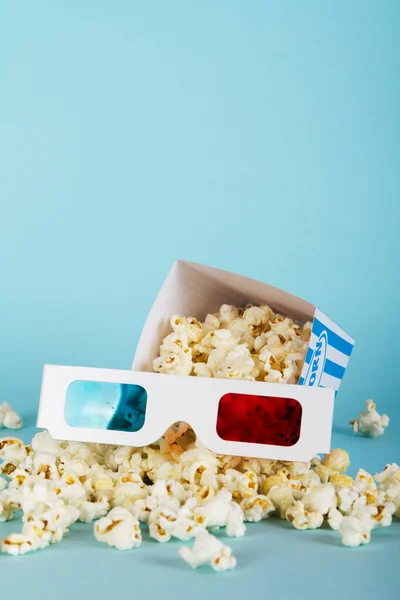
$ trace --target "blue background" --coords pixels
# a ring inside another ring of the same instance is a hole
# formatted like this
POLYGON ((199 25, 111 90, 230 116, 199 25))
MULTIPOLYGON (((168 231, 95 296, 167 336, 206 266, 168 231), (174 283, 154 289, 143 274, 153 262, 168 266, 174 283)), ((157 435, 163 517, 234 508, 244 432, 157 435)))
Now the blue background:
MULTIPOLYGON (((176 257, 197 261, 265 280, 316 303, 356 339, 356 347, 337 400, 333 443, 350 449, 354 466, 379 471, 387 462, 400 461, 400 419, 397 364, 400 287, 397 230, 400 197, 399 36, 400 3, 395 0, 280 1, 115 1, 58 2, 38 0, 34 2, 0 3, 0 397, 19 408, 28 427, 21 433, 27 441, 33 435, 43 363, 129 368, 143 322, 163 279, 176 257), (346 421, 358 414, 368 396, 392 419, 385 437, 371 441, 350 435, 346 421)), ((75 595, 77 582, 98 600, 112 593, 158 592, 168 597, 188 584, 193 599, 225 593, 236 598, 252 591, 284 599, 287 584, 296 597, 341 597, 363 598, 377 590, 395 598, 394 549, 400 546, 400 525, 375 532, 371 546, 354 550, 341 548, 337 535, 330 531, 296 532, 287 524, 273 521, 250 527, 248 538, 232 541, 240 563, 235 573, 212 577, 210 573, 191 572, 175 555, 180 543, 165 547, 150 542, 139 551, 122 554, 94 543, 90 527, 77 525, 67 540, 45 552, 16 559, 0 556, 0 590, 37 599, 53 584, 60 599, 75 595), (330 584, 329 571, 336 573, 336 584, 330 584)), ((0 525, 1 533, 17 529, 19 524, 0 525)))

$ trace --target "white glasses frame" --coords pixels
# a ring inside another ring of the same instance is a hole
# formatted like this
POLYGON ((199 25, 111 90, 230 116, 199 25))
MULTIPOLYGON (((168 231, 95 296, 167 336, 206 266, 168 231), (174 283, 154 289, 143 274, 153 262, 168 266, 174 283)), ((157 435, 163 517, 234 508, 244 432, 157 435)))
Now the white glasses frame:
POLYGON ((317 454, 328 453, 330 449, 335 391, 327 388, 222 379, 167 375, 155 373, 73 366, 44 365, 37 426, 48 430, 54 439, 140 447, 150 445, 159 439, 171 425, 179 421, 188 422, 204 445, 217 454, 306 462, 317 454), (280 446, 264 444, 222 440, 217 433, 217 417, 219 403, 224 394, 232 393, 294 399, 302 405, 302 416, 299 440, 293 446, 280 446), (75 427, 68 424, 64 417, 68 386, 76 380, 97 382, 141 385, 147 393, 147 401, 144 425, 139 431, 133 432, 75 427))

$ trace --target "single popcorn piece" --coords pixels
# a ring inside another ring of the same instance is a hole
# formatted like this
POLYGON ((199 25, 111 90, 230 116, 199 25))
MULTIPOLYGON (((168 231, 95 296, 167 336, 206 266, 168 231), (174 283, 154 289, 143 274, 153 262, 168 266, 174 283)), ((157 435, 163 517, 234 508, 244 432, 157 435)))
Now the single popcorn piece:
POLYGON ((339 448, 333 450, 328 454, 324 456, 321 464, 327 468, 331 474, 336 473, 343 473, 349 468, 350 464, 350 459, 348 453, 344 450, 339 448))
POLYGON ((199 342, 204 335, 202 325, 196 318, 192 317, 187 318, 177 315, 172 315, 170 322, 173 329, 178 335, 182 335, 187 338, 189 343, 199 342))
POLYGON ((79 521, 85 523, 89 523, 102 517, 106 516, 110 509, 110 505, 108 501, 104 500, 102 501, 91 502, 89 501, 84 501, 78 502, 77 507, 79 511, 79 521))
POLYGON ((337 492, 337 496, 338 508, 340 509, 341 513, 346 514, 350 513, 355 502, 359 499, 360 495, 359 491, 354 486, 349 488, 347 487, 341 487, 337 492))
POLYGON ((185 562, 195 569, 201 566, 209 564, 216 571, 223 571, 233 569, 236 565, 236 560, 232 553, 232 549, 224 544, 214 536, 205 530, 199 532, 196 537, 193 548, 185 547, 180 548, 179 554, 185 562))
POLYGON ((352 427, 354 433, 361 433, 368 437, 375 438, 383 434, 389 423, 389 418, 386 414, 380 415, 376 410, 376 404, 371 400, 367 400, 365 403, 366 407, 365 411, 361 412, 358 419, 352 419, 349 423, 352 427))
POLYGON ((329 482, 335 485, 336 489, 342 488, 343 487, 350 488, 352 487, 354 482, 353 478, 349 476, 342 473, 335 473, 329 477, 329 482))
MULTIPOLYGON (((8 491, 0 491, 0 523, 2 522, 9 521, 12 517, 14 513, 14 509, 12 501, 12 497, 8 491)), ((0 480, 3 481, 5 480, 0 480)))
POLYGON ((295 502, 292 489, 285 485, 279 485, 271 488, 267 495, 269 499, 273 504, 275 508, 278 512, 281 519, 285 519, 287 510, 292 506, 295 502))
POLYGON ((371 491, 375 491, 377 487, 374 479, 371 474, 364 470, 365 469, 360 468, 357 473, 354 481, 354 485, 359 492, 371 491))
POLYGON ((244 498, 241 503, 241 507, 243 511, 244 515, 245 521, 250 522, 259 522, 260 520, 268 518, 269 514, 275 510, 275 508, 271 500, 265 495, 258 494, 249 498, 244 498))
POLYGON ((238 318, 239 314, 238 309, 231 305, 225 304, 221 306, 218 317, 220 323, 225 324, 227 324, 233 321, 238 318))
POLYGON ((396 505, 392 502, 388 501, 384 501, 379 504, 379 500, 376 505, 372 505, 371 515, 377 525, 384 527, 389 527, 392 523, 392 516, 396 511, 396 505))
POLYGON ((331 475, 329 469, 321 463, 320 463, 316 465, 315 465, 313 469, 314 473, 319 477, 321 483, 327 483, 329 480, 331 475))
POLYGON ((1 544, 1 552, 15 556, 23 555, 35 549, 32 540, 28 536, 21 534, 14 533, 4 538, 1 544))
POLYGON ((375 523, 371 516, 369 511, 365 508, 363 509, 358 509, 348 516, 344 516, 339 525, 339 531, 342 537, 342 544, 349 547, 356 547, 360 545, 369 543, 372 529, 375 527, 375 523))
POLYGON ((178 518, 171 528, 171 532, 172 536, 183 541, 187 541, 197 536, 200 530, 205 529, 191 518, 180 516, 178 518))
POLYGON ((331 508, 336 508, 337 502, 336 494, 334 485, 330 483, 326 483, 318 486, 309 491, 307 491, 303 498, 304 505, 308 511, 315 511, 324 515, 328 514, 331 508))
POLYGON ((22 418, 18 414, 11 405, 6 402, 0 405, 0 428, 13 429, 20 429, 23 424, 22 418))
MULTIPOLYGON (((32 520, 24 524, 22 531, 22 535, 24 536, 32 542, 32 550, 45 549, 50 543, 55 541, 55 537, 52 532, 48 530, 48 522, 41 520, 32 520)), ((57 538, 58 537, 62 538, 63 533, 58 532, 57 538)))
POLYGON ((194 520, 198 523, 208 528, 218 529, 225 526, 228 537, 240 537, 244 536, 246 529, 244 522, 244 515, 241 507, 222 495, 219 495, 214 498, 208 500, 194 510, 194 520))
POLYGON ((324 519, 322 514, 317 511, 307 511, 302 501, 295 501, 295 503, 287 509, 286 514, 286 519, 293 524, 294 527, 299 530, 314 529, 321 527, 324 519))
POLYGON ((186 348, 185 350, 181 350, 175 353, 160 357, 155 359, 153 363, 154 370, 161 373, 177 375, 190 375, 193 367, 192 358, 190 349, 186 348))
POLYGON ((333 530, 338 531, 344 517, 342 513, 337 509, 335 508, 331 508, 328 513, 327 518, 327 520, 330 526, 333 530))
POLYGON ((258 478, 256 473, 252 471, 248 471, 243 474, 239 474, 238 480, 237 481, 236 490, 242 498, 251 498, 257 494, 258 486, 258 478))
MULTIPOLYGON (((251 379, 250 375, 254 367, 254 362, 251 357, 249 349, 242 344, 236 346, 226 354, 226 356, 219 362, 221 363, 215 365, 213 371, 214 377, 220 378, 241 379, 251 379)), ((208 362, 209 367, 212 363, 212 354, 208 362)))
POLYGON ((320 485, 321 482, 318 476, 312 471, 308 471, 310 472, 300 474, 293 476, 290 475, 290 480, 288 480, 288 485, 292 489, 294 500, 302 500, 305 494, 320 485))
POLYGON ((271 489, 276 486, 289 485, 287 476, 282 473, 278 474, 271 474, 262 482, 261 487, 262 493, 268 495, 271 489))
POLYGON ((142 539, 139 522, 128 510, 122 507, 115 507, 104 517, 95 523, 94 528, 94 534, 97 540, 107 544, 120 550, 127 550, 141 546, 142 539))
POLYGON ((172 531, 175 526, 178 519, 178 512, 177 512, 167 506, 161 505, 150 512, 148 519, 150 536, 158 541, 162 543, 167 542, 171 539, 172 531))
POLYGON ((389 491, 393 486, 397 487, 400 483, 400 466, 395 463, 391 463, 393 464, 388 464, 382 472, 375 475, 374 480, 380 485, 380 489, 385 491, 389 491))
POLYGON ((400 467, 395 463, 387 464, 384 471, 375 475, 374 478, 379 485, 379 489, 383 490, 388 500, 389 500, 395 505, 395 516, 400 519, 400 467))

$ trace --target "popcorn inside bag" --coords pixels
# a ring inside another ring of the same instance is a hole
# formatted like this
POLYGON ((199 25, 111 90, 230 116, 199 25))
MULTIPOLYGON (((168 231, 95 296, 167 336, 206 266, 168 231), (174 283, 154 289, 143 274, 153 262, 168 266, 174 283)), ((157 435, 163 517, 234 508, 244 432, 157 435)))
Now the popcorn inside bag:
POLYGON ((217 313, 207 315, 203 324, 195 318, 175 315, 171 318, 172 332, 163 339, 158 356, 153 363, 154 370, 161 373, 180 375, 193 375, 203 377, 212 377, 294 384, 298 382, 304 362, 311 333, 311 322, 300 325, 288 317, 274 313, 268 305, 259 306, 247 305, 244 309, 224 304, 217 313))

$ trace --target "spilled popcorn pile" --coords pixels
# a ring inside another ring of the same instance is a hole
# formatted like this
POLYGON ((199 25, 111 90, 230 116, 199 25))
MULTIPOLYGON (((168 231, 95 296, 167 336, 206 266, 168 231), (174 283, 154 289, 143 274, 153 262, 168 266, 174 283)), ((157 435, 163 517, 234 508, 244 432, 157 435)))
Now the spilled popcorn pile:
POLYGON ((316 529, 326 520, 332 528, 339 531, 345 546, 356 546, 369 542, 373 528, 391 525, 393 513, 400 518, 400 467, 394 463, 373 477, 361 468, 354 479, 343 473, 349 467, 349 456, 344 450, 336 449, 322 459, 316 457, 309 463, 284 462, 216 455, 208 450, 188 430, 180 435, 168 452, 162 450, 160 444, 139 449, 72 442, 57 442, 46 432, 37 433, 30 446, 13 437, 0 438, 1 471, 8 479, 0 478, 0 521, 9 520, 19 510, 22 514, 22 531, 8 536, 1 542, 1 551, 15 556, 43 548, 60 541, 76 520, 88 523, 95 520, 94 533, 97 540, 122 550, 138 547, 142 540, 140 524, 147 524, 150 536, 160 542, 167 542, 173 538, 195 541, 193 548, 181 548, 180 556, 193 567, 207 563, 217 570, 232 568, 236 565, 231 549, 206 531, 224 528, 227 536, 242 537, 246 530, 245 522, 256 522, 268 518, 272 512, 289 521, 297 530, 316 529))
MULTIPOLYGON (((208 563, 216 572, 231 569, 237 564, 231 548, 209 532, 223 527, 228 538, 245 536, 247 522, 259 522, 274 514, 288 521, 298 530, 319 528, 325 522, 340 533, 343 545, 352 546, 369 543, 372 529, 391 524, 393 514, 400 518, 400 467, 394 463, 373 477, 361 468, 354 479, 345 473, 350 463, 348 454, 339 448, 305 463, 217 455, 204 447, 186 423, 174 424, 156 444, 141 448, 55 441, 47 432, 38 433, 29 445, 14 437, 0 438, 0 471, 5 477, 0 479, 0 521, 10 520, 16 512, 22 516, 22 531, 8 536, 1 542, 1 551, 16 556, 60 542, 74 521, 93 522, 96 540, 122 550, 139 547, 142 541, 141 527, 148 527, 149 535, 160 543, 176 538, 183 541, 194 540, 193 547, 181 547, 179 554, 193 569, 208 563)), ((155 370, 166 373, 291 383, 298 381, 307 348, 311 327, 309 323, 302 327, 291 320, 275 314, 266 306, 240 309, 224 304, 217 315, 208 315, 204 324, 192 318, 172 317, 173 332, 164 339, 154 366, 155 370)))

